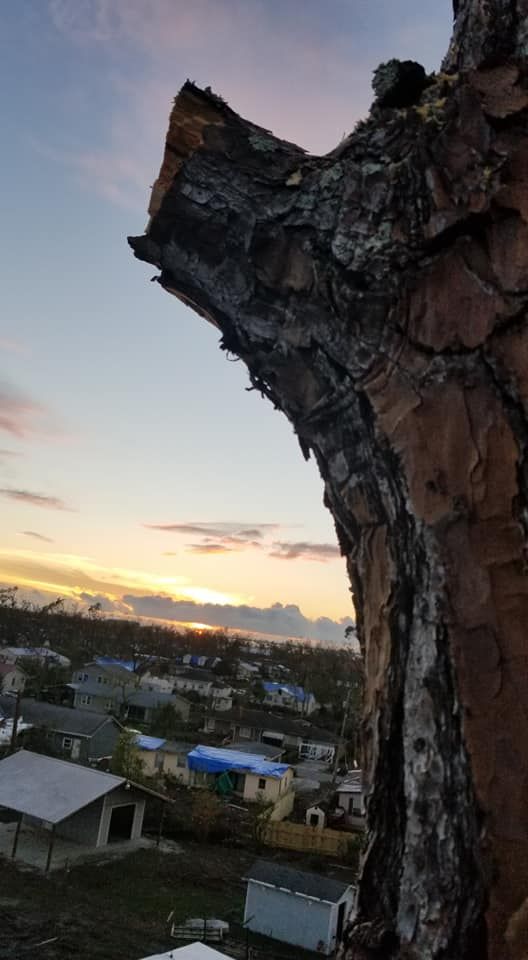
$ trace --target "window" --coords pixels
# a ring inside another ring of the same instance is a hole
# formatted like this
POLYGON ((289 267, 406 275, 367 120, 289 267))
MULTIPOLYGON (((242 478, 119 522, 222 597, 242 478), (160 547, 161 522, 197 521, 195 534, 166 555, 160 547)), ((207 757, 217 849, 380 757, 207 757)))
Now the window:
POLYGON ((77 680, 80 682, 84 681, 83 680, 83 674, 81 673, 80 672, 77 676, 77 680))
POLYGON ((100 684, 101 683, 103 682, 103 678, 102 675, 98 675, 96 678, 96 682, 100 684))
POLYGON ((62 749, 65 751, 71 751, 73 741, 71 737, 63 737, 62 745, 62 749))
POLYGON ((108 710, 112 709, 113 703, 112 705, 112 700, 109 699, 104 701, 104 709, 108 710))
POLYGON ((239 729, 239 733, 238 734, 241 739, 251 739, 251 728, 247 727, 242 727, 242 725, 239 729))
POLYGON ((84 673, 82 676, 82 681, 84 682, 88 680, 89 678, 89 677, 88 673, 84 673))
POLYGON ((85 695, 81 696, 80 701, 81 705, 88 705, 92 702, 92 697, 89 695, 85 695))
POLYGON ((264 778, 259 778, 258 785, 258 789, 261 790, 265 790, 266 788, 266 779, 264 778))
POLYGON ((177 755, 177 767, 185 768, 187 765, 187 756, 185 755, 177 755))

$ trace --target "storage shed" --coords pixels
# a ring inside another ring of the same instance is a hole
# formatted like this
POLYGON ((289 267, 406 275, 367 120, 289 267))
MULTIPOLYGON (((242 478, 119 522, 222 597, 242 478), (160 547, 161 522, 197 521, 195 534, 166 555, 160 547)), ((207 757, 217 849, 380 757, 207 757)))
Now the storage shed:
POLYGON ((49 833, 49 838, 45 870, 49 870, 55 841, 62 839, 94 848, 118 841, 136 839, 141 836, 145 806, 145 796, 150 794, 164 800, 162 796, 120 777, 62 760, 52 758, 24 750, 20 751, 0 761, 0 806, 19 815, 10 856, 15 857, 21 828, 25 825, 42 828, 49 833))
POLYGON ((176 948, 172 949, 165 953, 153 955, 149 957, 143 958, 143 960, 231 960, 227 955, 216 950, 201 942, 195 942, 176 948))
POLYGON ((334 952, 342 938, 344 927, 354 907, 355 888, 347 883, 311 873, 302 872, 283 865, 265 861, 257 861, 249 871, 244 920, 244 924, 252 931, 298 947, 328 955, 334 952))

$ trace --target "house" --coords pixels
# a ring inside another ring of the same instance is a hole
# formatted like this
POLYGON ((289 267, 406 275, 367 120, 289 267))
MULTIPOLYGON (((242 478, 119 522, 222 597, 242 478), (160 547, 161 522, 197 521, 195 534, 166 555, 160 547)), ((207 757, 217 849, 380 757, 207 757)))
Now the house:
POLYGON ((136 738, 136 744, 140 752, 144 773, 148 776, 153 777, 168 774, 177 779, 181 784, 188 785, 190 781, 190 773, 187 763, 188 753, 193 749, 194 744, 146 736, 139 733, 136 738))
POLYGON ((337 813, 340 824, 353 830, 364 829, 366 824, 366 791, 361 770, 357 770, 348 775, 346 779, 336 787, 338 808, 334 815, 334 820, 337 813))
POLYGON ((269 762, 255 755, 206 746, 198 745, 188 754, 187 761, 190 772, 190 786, 212 788, 223 794, 234 793, 247 802, 268 803, 274 805, 270 815, 270 820, 282 820, 290 814, 294 806, 293 771, 289 765, 269 762))
MULTIPOLYGON (((20 702, 20 720, 34 728, 45 731, 47 743, 53 752, 79 762, 84 763, 111 756, 122 730, 121 724, 112 717, 35 700, 31 698, 22 698, 20 702)), ((14 714, 14 699, 10 697, 0 697, 0 708, 5 715, 12 718, 14 714)))
POLYGON ((346 923, 354 908, 355 888, 345 882, 265 861, 257 861, 246 876, 248 881, 245 907, 244 924, 249 930, 304 949, 328 955, 335 951, 341 940, 346 923))
POLYGON ((128 700, 120 706, 121 715, 127 720, 149 725, 152 721, 157 710, 165 706, 172 706, 184 723, 188 723, 191 707, 190 702, 180 695, 153 692, 140 689, 129 696, 128 700))
POLYGON ((74 692, 73 705, 96 713, 112 713, 125 719, 146 724, 150 723, 155 710, 159 707, 168 704, 174 707, 186 723, 190 713, 190 703, 182 697, 175 694, 148 690, 141 686, 139 677, 122 664, 104 664, 93 660, 74 673, 70 686, 74 692))
POLYGON ((313 694, 305 692, 303 687, 292 684, 270 681, 263 681, 262 685, 265 692, 265 696, 263 703, 270 706, 280 707, 290 709, 302 714, 304 716, 308 716, 318 708, 318 704, 313 694))
POLYGON ((5 662, 0 662, 0 692, 4 693, 11 692, 17 693, 22 692, 28 679, 28 675, 17 663, 5 662))
POLYGON ((236 673, 237 679, 244 680, 254 680, 258 678, 260 674, 260 670, 259 666, 251 662, 239 660, 236 666, 236 673))
POLYGON ((255 741, 235 741, 225 745, 225 749, 248 753, 259 756, 270 761, 280 761, 285 750, 267 744, 255 741))
POLYGON ((47 662, 54 665, 69 668, 72 662, 66 657, 57 653, 46 646, 34 647, 20 647, 8 646, 0 648, 0 660, 6 662, 15 663, 21 660, 37 660, 43 663, 47 662))
POLYGON ((318 727, 306 719, 283 716, 260 710, 240 709, 205 715, 203 731, 215 733, 233 740, 248 741, 258 741, 277 748, 295 750, 300 759, 323 760, 329 764, 333 762, 337 750, 340 758, 345 753, 345 742, 338 734, 318 727))
POLYGON ((142 959, 145 960, 231 960, 227 955, 216 950, 199 941, 176 948, 172 949, 165 953, 153 955, 142 959))
POLYGON ((206 669, 189 667, 179 671, 176 675, 171 678, 174 691, 185 694, 192 691, 203 697, 211 700, 213 709, 230 709, 232 705, 232 688, 218 679, 217 675, 206 669))
POLYGON ((139 677, 121 663, 105 663, 96 660, 86 664, 78 670, 74 672, 70 686, 74 692, 73 704, 76 708, 80 707, 97 713, 120 712, 121 704, 139 688, 139 677))
POLYGON ((26 828, 46 831, 49 838, 45 868, 49 871, 55 845, 61 840, 93 848, 120 841, 137 839, 141 836, 146 799, 149 795, 165 802, 166 798, 154 791, 119 777, 63 760, 52 758, 24 750, 19 751, 0 761, 0 807, 18 815, 13 833, 10 855, 14 859, 19 845, 28 839, 26 828))

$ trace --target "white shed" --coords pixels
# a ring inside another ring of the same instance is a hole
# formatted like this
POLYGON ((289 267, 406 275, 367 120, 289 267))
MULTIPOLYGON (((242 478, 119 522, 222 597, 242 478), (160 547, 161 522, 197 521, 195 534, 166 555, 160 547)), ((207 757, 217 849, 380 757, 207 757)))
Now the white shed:
POLYGON ((323 809, 316 805, 307 809, 306 814, 306 825, 320 829, 324 828, 326 820, 326 814, 323 809))
POLYGON ((355 897, 355 888, 347 883, 316 874, 303 872, 275 863, 258 860, 249 871, 244 920, 244 924, 252 931, 298 947, 328 955, 334 952, 341 940, 345 926, 353 910, 355 897))
POLYGON ((144 960, 231 960, 227 955, 216 950, 201 942, 194 942, 181 947, 172 949, 165 953, 153 955, 142 959, 144 960))

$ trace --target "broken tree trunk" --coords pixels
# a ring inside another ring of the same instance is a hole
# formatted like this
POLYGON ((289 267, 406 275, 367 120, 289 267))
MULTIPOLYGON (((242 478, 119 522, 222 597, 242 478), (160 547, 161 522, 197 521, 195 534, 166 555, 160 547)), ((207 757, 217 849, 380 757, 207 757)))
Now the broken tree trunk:
POLYGON ((220 98, 187 83, 174 102, 161 174, 153 188, 147 234, 129 240, 137 257, 160 268, 159 283, 220 328, 223 348, 245 360, 253 385, 289 416, 306 456, 315 455, 350 574, 366 668, 365 763, 371 785, 368 840, 360 888, 358 921, 347 933, 347 957, 397 957, 421 960, 520 960, 528 955, 528 753, 526 746, 528 584, 527 561, 528 334, 525 319, 528 296, 528 0, 459 0, 454 36, 442 73, 427 78, 418 65, 393 62, 378 69, 374 85, 378 97, 368 118, 328 156, 315 157, 238 117, 220 98))

